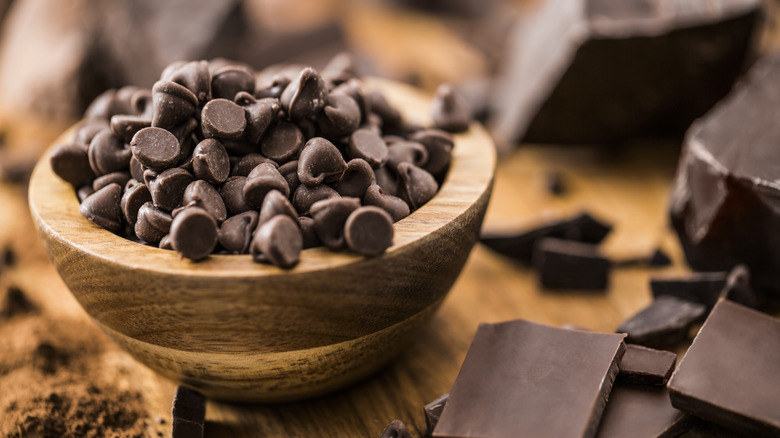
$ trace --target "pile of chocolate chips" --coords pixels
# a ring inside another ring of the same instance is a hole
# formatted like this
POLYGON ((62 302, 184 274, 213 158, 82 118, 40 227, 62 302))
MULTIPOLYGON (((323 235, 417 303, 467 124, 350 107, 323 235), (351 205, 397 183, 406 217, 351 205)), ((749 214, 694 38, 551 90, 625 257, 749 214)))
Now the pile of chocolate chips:
POLYGON ((188 259, 198 261, 213 253, 252 254, 254 259, 289 269, 297 264, 302 249, 323 245, 336 252, 346 248, 365 256, 381 255, 393 242, 393 224, 433 198, 450 164, 453 132, 467 130, 471 118, 460 97, 443 85, 433 103, 434 128, 409 127, 379 91, 367 91, 357 76, 349 55, 339 55, 320 73, 304 65, 275 65, 258 72, 223 60, 180 62, 169 65, 151 90, 134 87, 106 91, 91 104, 70 143, 59 146, 51 153, 52 170, 77 190, 81 214, 99 226, 130 239, 176 251, 188 259))

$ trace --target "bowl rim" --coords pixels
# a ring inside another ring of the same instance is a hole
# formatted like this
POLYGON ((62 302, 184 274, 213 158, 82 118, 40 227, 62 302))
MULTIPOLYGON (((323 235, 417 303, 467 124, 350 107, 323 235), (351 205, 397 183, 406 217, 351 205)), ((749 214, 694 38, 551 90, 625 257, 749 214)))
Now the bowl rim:
MULTIPOLYGON (((176 252, 138 243, 112 233, 90 222, 79 213, 79 203, 74 189, 66 182, 55 175, 50 165, 50 152, 55 146, 70 141, 78 122, 54 141, 38 161, 31 176, 28 193, 30 210, 39 233, 75 249, 83 255, 100 259, 104 262, 123 266, 129 269, 179 275, 226 278, 254 278, 315 272, 325 269, 338 268, 368 259, 348 251, 334 252, 322 247, 303 250, 299 263, 292 269, 284 270, 272 265, 255 263, 250 255, 211 255, 203 261, 195 262, 180 258, 176 252)), ((423 206, 395 224, 393 244, 381 257, 393 257, 400 254, 404 248, 422 243, 423 239, 467 212, 491 186, 496 167, 496 152, 491 138, 483 126, 475 121, 465 133, 453 134, 454 144, 450 168, 436 195, 423 206)), ((430 126, 430 96, 411 86, 377 78, 369 78, 364 81, 368 89, 380 89, 392 105, 398 108, 407 122, 423 126, 430 126)))

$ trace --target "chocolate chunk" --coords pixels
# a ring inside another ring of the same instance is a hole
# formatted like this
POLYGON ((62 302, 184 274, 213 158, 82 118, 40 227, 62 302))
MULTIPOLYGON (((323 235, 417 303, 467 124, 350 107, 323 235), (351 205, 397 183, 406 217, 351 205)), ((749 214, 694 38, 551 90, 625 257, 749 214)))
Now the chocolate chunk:
POLYGON ((216 185, 224 183, 230 175, 230 164, 228 154, 223 145, 216 139, 210 138, 202 141, 194 148, 192 158, 192 166, 195 177, 216 185))
MULTIPOLYGON (((390 215, 381 208, 373 206, 363 206, 352 212, 347 219, 344 225, 344 238, 349 249, 359 254, 366 256, 376 256, 381 254, 392 245, 394 231, 393 230, 393 221, 390 215)), ((317 222, 315 217, 315 228, 317 222)))
POLYGON ((106 186, 112 183, 118 184, 123 187, 128 183, 131 178, 130 172, 119 172, 115 172, 103 175, 95 179, 92 184, 93 191, 97 191, 106 186))
POLYGON ((161 241, 162 238, 169 233, 172 222, 172 218, 170 213, 154 206, 152 202, 147 202, 139 208, 134 226, 134 232, 138 238, 147 243, 155 244, 161 241))
POLYGON ((330 183, 338 181, 347 168, 347 164, 342 156, 340 151, 329 141, 321 137, 316 137, 309 140, 301 152, 298 162, 297 171, 300 182, 308 186, 315 186, 324 183, 330 183))
POLYGON ((399 197, 409 204, 410 208, 414 211, 434 197, 438 189, 438 184, 432 175, 423 169, 409 163, 402 163, 397 167, 397 172, 399 176, 399 197))
POLYGON ((349 161, 339 180, 334 187, 338 193, 342 196, 363 198, 366 191, 371 185, 375 185, 375 175, 373 170, 369 164, 364 160, 357 158, 349 161))
POLYGON ((705 305, 708 310, 714 306, 726 284, 727 276, 727 272, 710 272, 706 273, 693 273, 680 277, 667 277, 651 278, 650 285, 653 297, 670 296, 686 301, 693 302, 705 305))
POLYGON ((303 245, 303 238, 297 221, 285 215, 277 215, 258 227, 251 245, 251 251, 257 261, 268 261, 283 269, 290 269, 298 263, 303 245), (263 258, 257 258, 260 254, 263 258))
POLYGON ((751 286, 750 273, 745 265, 739 265, 730 271, 726 281, 726 284, 720 294, 720 297, 726 298, 743 305, 758 309, 762 308, 766 299, 762 294, 758 294, 751 286))
POLYGON ((384 95, 377 91, 372 91, 366 94, 366 99, 368 103, 368 106, 372 112, 380 117, 382 123, 382 127, 389 128, 396 128, 401 126, 402 120, 400 113, 393 107, 389 103, 385 98, 384 95))
POLYGON ((206 138, 237 139, 242 135, 246 127, 246 117, 244 109, 231 100, 223 99, 214 99, 205 104, 201 113, 201 126, 203 134, 206 138))
POLYGON ((533 258, 533 265, 539 276, 540 285, 548 289, 604 290, 608 287, 611 262, 602 255, 597 246, 578 242, 547 238, 538 241, 533 258))
POLYGON ((263 201, 259 214, 258 223, 261 225, 277 215, 284 215, 288 216, 292 219, 297 220, 298 218, 297 212, 289 201, 287 197, 277 190, 272 190, 267 193, 263 201))
POLYGON ((661 267, 665 267, 672 264, 670 257, 660 248, 655 248, 652 254, 644 256, 635 257, 631 257, 614 261, 614 266, 619 267, 642 267, 646 268, 661 267))
POLYGON ((111 132, 118 138, 127 143, 129 143, 138 131, 151 126, 151 120, 143 116, 127 115, 118 115, 111 116, 110 125, 111 132))
POLYGON ((707 308, 702 304, 681 300, 672 296, 659 296, 648 306, 621 324, 616 331, 627 334, 627 342, 653 347, 661 348, 674 345, 686 339, 693 324, 703 319, 706 314, 707 308))
POLYGON ((183 257, 189 258, 193 261, 198 261, 207 257, 216 248, 218 231, 217 224, 213 217, 206 211, 198 207, 189 207, 178 213, 172 222, 170 229, 170 237, 173 248, 183 257))
POLYGON ((220 195, 214 187, 204 180, 196 180, 188 185, 184 193, 182 200, 182 204, 188 207, 195 206, 202 208, 210 214, 218 223, 222 223, 227 217, 226 207, 220 195))
POLYGON ((220 192, 228 212, 229 216, 236 215, 250 210, 251 208, 245 201, 243 193, 247 178, 242 176, 232 176, 226 181, 221 188, 220 192))
POLYGON ((692 418, 672 406, 669 395, 669 391, 664 387, 653 387, 629 385, 617 381, 613 387, 598 429, 598 438, 653 437, 676 437, 693 426, 694 422, 692 418))
POLYGON ((174 82, 168 81, 157 81, 152 88, 153 111, 152 126, 168 129, 177 125, 194 116, 197 108, 198 98, 187 88, 174 82))
POLYGON ((388 157, 388 151, 387 146, 381 136, 372 130, 362 128, 353 132, 350 137, 348 151, 350 159, 361 158, 368 162, 372 167, 377 168, 383 165, 388 157))
POLYGON ((480 324, 433 434, 434 437, 545 437, 594 437, 624 350, 623 335, 575 331, 551 327, 523 320, 517 320, 498 324, 480 324))
POLYGON ((449 393, 445 393, 433 401, 425 405, 423 409, 425 416, 427 430, 427 434, 424 436, 431 437, 436 426, 440 418, 447 401, 449 397, 449 393))
POLYGON ((201 393, 182 386, 177 386, 172 405, 172 438, 203 438, 204 434, 204 427, 206 411, 206 399, 201 393))
POLYGON ((220 98, 224 99, 233 100, 239 92, 245 92, 250 94, 254 93, 255 79, 252 73, 248 68, 238 65, 230 65, 221 68, 216 71, 212 77, 211 84, 212 95, 214 99, 220 98))
POLYGON ((83 186, 91 183, 94 178, 94 174, 90 165, 86 149, 75 144, 65 144, 55 147, 52 151, 50 157, 50 163, 53 171, 58 176, 75 187, 83 186))
POLYGON ((408 204, 401 199, 391 195, 386 194, 377 184, 373 184, 365 190, 364 204, 369 206, 371 205, 379 207, 386 211, 391 217, 393 222, 397 222, 410 214, 410 210, 408 204))
POLYGON ((139 209, 147 202, 152 203, 151 193, 145 184, 136 184, 126 188, 120 202, 120 204, 125 220, 129 225, 134 226, 138 216, 139 209))
POLYGON ((90 144, 87 152, 89 163, 95 175, 100 176, 109 173, 120 171, 127 171, 131 155, 131 151, 125 147, 122 141, 114 136, 109 130, 104 130, 95 135, 90 144))
POLYGON ((289 117, 295 120, 301 120, 316 115, 325 105, 327 97, 327 91, 326 84, 317 72, 312 67, 305 67, 298 75, 284 90, 280 98, 281 105, 289 117))
POLYGON ((304 143, 305 139, 303 134, 296 124, 281 121, 268 128, 260 143, 260 149, 263 155, 279 163, 284 163, 298 156, 304 143))
POLYGON ((3 300, 2 307, 0 307, 0 318, 10 318, 21 315, 33 313, 37 313, 39 311, 38 307, 31 301, 21 289, 15 286, 9 286, 6 291, 3 300))
POLYGON ((175 82, 182 85, 191 91, 197 98, 200 105, 204 104, 211 99, 211 74, 210 76, 208 61, 202 60, 183 63, 175 63, 168 66, 163 72, 161 76, 161 80, 175 82))
POLYGON ((780 375, 777 371, 777 365, 780 361, 780 321, 767 315, 726 300, 721 300, 716 305, 683 358, 668 384, 672 403, 678 409, 737 431, 758 436, 780 436, 780 412, 777 408, 777 402, 780 398, 780 375))
POLYGON ((334 251, 338 251, 346 247, 345 234, 345 223, 350 215, 360 207, 360 200, 356 198, 345 198, 337 197, 318 201, 311 205, 310 213, 314 221, 314 227, 318 237, 326 247, 334 251))
POLYGON ((278 100, 274 98, 267 98, 256 100, 250 93, 240 92, 235 96, 234 101, 245 109, 247 121, 245 131, 246 139, 253 144, 257 144, 276 117, 281 107, 278 100))
POLYGON ((284 177, 287 182, 290 189, 290 193, 295 193, 299 185, 301 184, 298 175, 297 171, 298 167, 298 160, 290 161, 279 167, 279 173, 284 177))
POLYGON ((647 348, 637 345, 627 344, 625 353, 619 364, 618 382, 623 382, 628 384, 647 385, 665 385, 672 373, 678 356, 672 352, 647 348))
POLYGON ((458 93, 451 84, 442 84, 438 88, 432 103, 432 111, 434 126, 436 128, 455 133, 467 131, 472 120, 472 114, 471 109, 463 96, 458 93))
POLYGON ((180 144, 177 138, 170 132, 164 129, 152 127, 142 129, 135 134, 130 143, 132 154, 140 164, 147 168, 158 171, 162 171, 174 165, 178 162, 181 151, 180 144))
POLYGON ((112 232, 119 233, 123 228, 122 213, 120 204, 122 193, 122 188, 117 184, 109 184, 109 185, 94 193, 82 202, 79 208, 80 214, 95 224, 112 232))
POLYGON ((328 138, 335 139, 349 135, 358 129, 362 120, 359 106, 355 99, 345 93, 333 92, 328 95, 327 102, 321 113, 317 117, 317 126, 322 135, 328 138))
POLYGON ((273 190, 278 190, 285 196, 289 196, 289 187, 286 180, 279 172, 277 168, 268 163, 262 163, 255 167, 246 179, 246 182, 243 188, 243 196, 246 203, 251 207, 260 208, 267 193, 273 190))
POLYGON ((397 169, 398 165, 405 162, 413 164, 416 166, 424 168, 428 160, 428 151, 421 143, 402 140, 400 141, 396 141, 388 145, 388 159, 386 164, 389 169, 397 169))
POLYGON ((454 140, 450 134, 444 131, 435 129, 424 129, 416 132, 409 137, 409 140, 415 142, 422 144, 426 149, 428 153, 428 158, 423 168, 435 176, 440 177, 446 172, 451 161, 454 140))
POLYGON ((382 433, 379 438, 412 438, 411 434, 408 431, 404 423, 399 420, 394 420, 386 427, 382 433))
POLYGON ((672 265, 672 261, 668 254, 660 248, 656 248, 653 253, 648 260, 648 265, 652 267, 664 267, 672 265))
POLYGON ((155 206, 165 210, 171 211, 181 205, 181 203, 185 190, 194 179, 192 175, 184 169, 178 168, 170 168, 156 175, 150 170, 145 171, 144 178, 149 189, 155 206))
POLYGON ((229 252, 235 254, 247 254, 253 235, 258 223, 258 213, 254 211, 247 211, 231 217, 224 221, 220 227, 218 235, 218 242, 229 252))

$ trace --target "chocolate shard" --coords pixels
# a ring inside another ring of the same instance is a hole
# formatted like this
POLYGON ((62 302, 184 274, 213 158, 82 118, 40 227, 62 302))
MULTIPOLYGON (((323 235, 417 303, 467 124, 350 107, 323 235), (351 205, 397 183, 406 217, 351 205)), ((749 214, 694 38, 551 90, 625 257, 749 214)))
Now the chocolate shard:
POLYGON ((386 427, 382 433, 379 438, 412 438, 411 434, 408 431, 404 423, 399 420, 394 420, 386 427))
POLYGON ((701 271, 725 271, 740 263, 749 267, 755 290, 765 290, 776 297, 780 296, 780 262, 776 252, 780 239, 776 232, 780 222, 780 187, 776 184, 778 152, 775 147, 780 131, 775 115, 780 109, 780 93, 776 92, 780 77, 780 55, 774 55, 758 62, 737 89, 704 117, 692 126, 687 134, 677 173, 670 204, 671 221, 680 239, 687 261, 693 269, 701 271))
POLYGON ((522 15, 510 33, 503 62, 492 97, 490 130, 501 148, 518 141, 564 143, 618 143, 635 137, 681 136, 692 122, 728 93, 752 50, 754 35, 762 23, 762 4, 760 0, 718 0, 714 1, 654 0, 627 2, 604 0, 545 0, 530 13, 522 15))
POLYGON ((659 296, 647 307, 625 321, 617 328, 617 332, 627 334, 627 342, 658 348, 673 346, 686 339, 693 324, 704 319, 708 308, 702 304, 686 301, 670 296, 659 296))
POLYGON ((695 421, 693 417, 682 412, 672 406, 667 388, 663 386, 637 386, 618 382, 614 386, 611 393, 599 427, 598 438, 650 437, 667 438, 676 437, 690 429, 694 425, 695 421))
POLYGON ((716 305, 691 346, 686 353, 668 384, 672 403, 675 407, 703 419, 752 436, 780 436, 780 410, 777 405, 780 398, 780 375, 777 371, 780 360, 780 321, 770 316, 729 301, 721 299, 716 305))
POLYGON ((670 296, 686 301, 698 303, 705 305, 708 310, 714 306, 726 284, 727 272, 702 272, 700 273, 692 273, 684 276, 670 277, 661 277, 651 278, 650 285, 653 297, 670 296))
POLYGON ((597 246, 578 242, 547 238, 538 241, 532 262, 539 276, 540 283, 544 288, 551 289, 605 290, 608 285, 611 262, 601 254, 597 246))
POLYGON ((496 324, 480 324, 433 434, 437 438, 547 436, 594 437, 618 368, 618 363, 624 352, 623 335, 574 331, 547 326, 523 320, 517 320, 496 324))
POLYGON ((616 267, 641 267, 645 268, 666 267, 671 265, 672 261, 668 254, 660 248, 656 248, 652 254, 646 256, 634 257, 619 260, 615 260, 614 263, 616 267))
POLYGON ((172 438, 202 438, 204 434, 204 429, 206 406, 206 399, 201 393, 182 386, 178 386, 174 396, 172 408, 172 438))
POLYGON ((637 345, 627 344, 625 353, 619 364, 620 371, 617 378, 618 381, 630 384, 645 385, 665 385, 672 373, 678 356, 673 352, 648 348, 637 345))
POLYGON ((753 308, 758 309, 762 308, 767 298, 752 288, 749 271, 745 265, 738 265, 729 272, 724 288, 721 290, 720 297, 725 298, 743 305, 753 308))
POLYGON ((447 401, 449 397, 449 393, 445 393, 433 401, 425 405, 423 410, 425 415, 427 430, 426 437, 431 437, 436 426, 440 418, 447 401))

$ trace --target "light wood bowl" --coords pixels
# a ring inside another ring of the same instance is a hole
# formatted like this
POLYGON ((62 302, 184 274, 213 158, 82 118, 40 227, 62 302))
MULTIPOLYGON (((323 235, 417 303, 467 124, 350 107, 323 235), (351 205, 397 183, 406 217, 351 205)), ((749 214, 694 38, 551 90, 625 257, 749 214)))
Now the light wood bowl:
MULTIPOLYGON (((240 401, 271 402, 301 399, 333 391, 367 376, 396 355, 432 316, 459 274, 477 238, 490 194, 496 159, 492 140, 476 122, 466 134, 456 135, 451 168, 438 194, 420 209, 395 224, 394 245, 382 256, 370 258, 318 248, 304 250, 299 265, 288 271, 253 262, 250 256, 216 255, 197 263, 179 259, 177 253, 134 243, 90 223, 79 214, 75 191, 51 171, 47 152, 37 165, 30 181, 29 203, 34 221, 50 257, 67 286, 98 326, 136 359, 162 375, 192 387, 213 398, 240 401)), ((408 121, 429 125, 430 99, 409 87, 372 79, 368 86, 380 88, 408 121)), ((66 132, 55 144, 67 142, 72 132, 66 132)))

